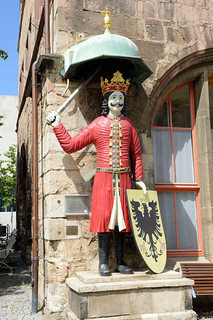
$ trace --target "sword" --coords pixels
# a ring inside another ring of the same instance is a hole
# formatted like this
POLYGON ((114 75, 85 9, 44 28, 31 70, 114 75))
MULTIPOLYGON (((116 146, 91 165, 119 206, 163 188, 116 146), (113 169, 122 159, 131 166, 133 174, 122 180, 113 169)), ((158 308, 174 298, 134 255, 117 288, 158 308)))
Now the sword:
MULTIPOLYGON (((90 81, 97 73, 101 68, 100 66, 90 77, 81 83, 81 84, 70 96, 56 111, 59 115, 63 112, 75 97, 83 87, 85 87, 90 81)), ((55 121, 55 117, 52 121, 47 120, 47 124, 50 125, 55 121)))

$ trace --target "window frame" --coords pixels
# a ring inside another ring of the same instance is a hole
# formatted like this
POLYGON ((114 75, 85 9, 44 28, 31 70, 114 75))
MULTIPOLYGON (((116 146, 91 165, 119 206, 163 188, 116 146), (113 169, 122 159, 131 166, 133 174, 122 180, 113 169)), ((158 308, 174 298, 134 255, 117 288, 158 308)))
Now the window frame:
POLYGON ((200 190, 198 174, 197 149, 196 139, 195 116, 195 105, 194 86, 194 82, 188 82, 172 90, 162 101, 156 110, 153 117, 152 122, 152 129, 162 129, 170 131, 171 139, 172 166, 173 179, 172 183, 155 183, 155 191, 166 191, 173 192, 174 198, 175 221, 176 237, 176 243, 177 249, 167 250, 167 257, 182 257, 199 256, 203 256, 203 246, 202 233, 201 216, 200 199, 200 195, 199 190, 200 190), (179 192, 195 192, 197 215, 198 241, 199 249, 178 249, 178 233, 177 216, 176 193, 179 192), (192 135, 192 139, 194 174, 194 183, 175 183, 175 161, 174 157, 173 136, 173 130, 187 130, 191 131, 192 135), (172 93, 188 85, 189 87, 191 119, 191 128, 172 127, 172 110, 171 99, 172 93), (153 125, 156 115, 166 99, 169 99, 169 103, 170 125, 166 127, 156 126, 153 125))

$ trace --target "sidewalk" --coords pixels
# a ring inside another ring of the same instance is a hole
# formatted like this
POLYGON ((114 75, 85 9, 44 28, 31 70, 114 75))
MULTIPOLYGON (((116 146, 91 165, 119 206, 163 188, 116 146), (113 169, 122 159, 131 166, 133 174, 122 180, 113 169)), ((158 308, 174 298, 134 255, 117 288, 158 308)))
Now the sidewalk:
POLYGON ((7 262, 12 269, 12 275, 9 269, 3 268, 0 264, 0 320, 64 320, 65 316, 61 314, 48 314, 42 315, 41 311, 36 314, 32 314, 32 295, 31 278, 31 274, 30 267, 26 266, 22 260, 19 252, 14 251, 8 258, 7 262))
POLYGON ((18 252, 11 253, 8 263, 13 269, 12 275, 9 269, 3 268, 0 264, 0 319, 3 320, 19 320, 26 319, 24 320, 36 319, 38 320, 43 319, 41 312, 32 316, 31 311, 31 303, 32 289, 30 283, 31 279, 30 268, 25 265, 22 261, 18 252))

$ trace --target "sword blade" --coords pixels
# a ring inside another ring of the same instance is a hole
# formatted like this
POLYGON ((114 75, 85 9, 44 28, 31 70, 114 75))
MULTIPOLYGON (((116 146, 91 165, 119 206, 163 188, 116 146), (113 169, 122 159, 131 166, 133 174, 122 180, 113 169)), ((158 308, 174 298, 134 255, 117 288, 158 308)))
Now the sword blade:
POLYGON ((71 102, 83 87, 85 87, 90 81, 97 73, 101 68, 100 66, 90 77, 81 83, 81 84, 70 96, 56 111, 60 114, 64 111, 71 102))

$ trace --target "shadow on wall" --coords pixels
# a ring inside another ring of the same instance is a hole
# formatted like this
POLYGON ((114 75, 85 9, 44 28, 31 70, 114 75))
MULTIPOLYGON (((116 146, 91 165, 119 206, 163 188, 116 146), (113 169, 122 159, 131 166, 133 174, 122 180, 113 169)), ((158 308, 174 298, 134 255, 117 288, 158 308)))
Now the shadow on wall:
POLYGON ((31 260, 32 236, 31 231, 32 209, 31 186, 31 180, 30 167, 28 163, 26 148, 25 144, 22 144, 21 151, 19 151, 17 155, 17 160, 18 164, 17 166, 19 169, 17 173, 17 179, 18 183, 17 188, 17 227, 18 231, 17 236, 16 249, 21 251, 21 256, 23 260, 27 265, 31 265, 31 260))

